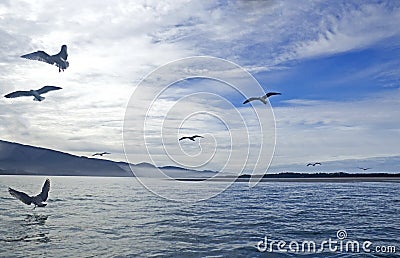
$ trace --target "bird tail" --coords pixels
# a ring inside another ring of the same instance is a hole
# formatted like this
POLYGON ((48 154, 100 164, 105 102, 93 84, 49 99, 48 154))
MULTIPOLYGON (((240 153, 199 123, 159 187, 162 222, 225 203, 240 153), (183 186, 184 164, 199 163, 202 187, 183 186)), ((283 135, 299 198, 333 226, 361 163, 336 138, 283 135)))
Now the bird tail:
POLYGON ((34 101, 39 101, 39 102, 44 100, 45 98, 46 97, 39 96, 37 99, 35 96, 34 101))
POLYGON ((267 104, 266 98, 263 97, 259 99, 262 103, 267 104))

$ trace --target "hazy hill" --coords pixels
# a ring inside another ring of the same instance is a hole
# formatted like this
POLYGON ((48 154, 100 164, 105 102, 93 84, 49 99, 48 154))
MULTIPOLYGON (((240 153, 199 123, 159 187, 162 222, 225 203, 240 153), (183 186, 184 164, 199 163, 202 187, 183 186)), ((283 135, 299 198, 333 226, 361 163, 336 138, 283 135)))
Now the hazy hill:
MULTIPOLYGON (((95 158, 90 158, 82 156, 77 156, 62 152, 44 148, 37 147, 10 142, 0 140, 0 175, 8 175, 12 174, 21 175, 34 175, 93 176, 133 176, 130 168, 133 170, 135 175, 149 177, 159 177, 159 170, 151 164, 147 163, 141 163, 136 165, 113 161, 95 158)), ((172 177, 196 177, 216 174, 212 171, 198 171, 177 167, 169 166, 160 169, 166 174, 172 177)))
MULTIPOLYGON (((342 171, 348 173, 400 173, 400 156, 386 156, 382 157, 374 157, 354 159, 345 159, 328 161, 324 161, 316 160, 322 163, 322 165, 312 166, 307 167, 306 164, 308 163, 298 164, 288 164, 277 166, 271 166, 268 172, 271 173, 278 173, 286 171, 305 173, 332 172, 338 172, 342 171), (365 171, 359 168, 370 168, 365 171)), ((317 162, 312 160, 309 162, 317 162)))
POLYGON ((106 160, 97 159, 93 158, 81 157, 58 151, 10 142, 2 141, 0 140, 0 173, 5 174, 55 175, 92 176, 132 176, 127 171, 123 169, 114 162, 106 160))
MULTIPOLYGON (((157 178, 160 177, 160 169, 165 174, 173 178, 205 178, 214 176, 217 172, 206 170, 200 171, 184 168, 172 166, 166 166, 158 168, 151 164, 147 163, 132 164, 130 165, 125 162, 118 162, 102 159, 89 157, 77 156, 62 152, 48 149, 15 143, 0 140, 0 175, 8 175, 12 174, 21 175, 54 175, 83 176, 133 176, 131 169, 136 176, 157 178)), ((363 159, 353 159, 330 161, 322 162, 322 166, 308 167, 304 164, 290 164, 276 167, 272 167, 268 170, 268 174, 287 172, 288 171, 305 174, 327 172, 366 173, 400 173, 400 156, 393 156, 391 157, 379 157, 363 159), (372 168, 366 171, 360 170, 359 167, 372 168)))

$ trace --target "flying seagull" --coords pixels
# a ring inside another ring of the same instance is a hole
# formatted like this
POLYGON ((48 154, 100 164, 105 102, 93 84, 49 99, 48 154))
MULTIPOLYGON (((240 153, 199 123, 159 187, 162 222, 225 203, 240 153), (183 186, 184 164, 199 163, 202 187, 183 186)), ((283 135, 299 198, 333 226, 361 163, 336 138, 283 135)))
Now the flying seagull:
POLYGON ((10 194, 24 203, 28 205, 34 204, 35 205, 34 210, 37 206, 40 207, 44 207, 48 204, 44 203, 47 199, 50 188, 50 180, 46 179, 42 188, 41 193, 35 196, 28 196, 26 193, 15 190, 11 188, 8 189, 8 190, 10 194))
POLYGON ((45 62, 52 65, 56 65, 59 69, 59 72, 63 71, 68 68, 69 64, 67 60, 68 55, 67 52, 67 47, 66 45, 62 45, 59 53, 54 55, 50 55, 43 51, 38 51, 20 56, 23 58, 45 62))
POLYGON ((34 101, 41 101, 45 99, 46 98, 39 95, 46 93, 50 91, 58 90, 62 89, 61 87, 53 86, 45 86, 40 89, 36 90, 22 91, 15 91, 4 96, 7 98, 13 98, 25 96, 34 96, 34 101))
POLYGON ((251 102, 251 101, 258 100, 264 103, 265 104, 267 104, 266 99, 270 97, 270 96, 277 95, 281 95, 281 93, 275 92, 268 92, 268 93, 261 97, 252 97, 248 99, 247 99, 242 103, 245 104, 251 102))
POLYGON ((365 171, 369 169, 372 169, 370 168, 357 167, 360 169, 365 171))
POLYGON ((195 141, 195 138, 204 138, 204 137, 199 135, 196 135, 192 136, 185 136, 180 138, 179 141, 186 139, 188 139, 192 141, 195 141))
POLYGON ((315 162, 317 163, 309 163, 305 166, 312 166, 321 165, 321 163, 319 162, 315 162))
POLYGON ((109 154, 112 154, 108 152, 102 152, 100 153, 95 153, 91 156, 101 156, 109 154))

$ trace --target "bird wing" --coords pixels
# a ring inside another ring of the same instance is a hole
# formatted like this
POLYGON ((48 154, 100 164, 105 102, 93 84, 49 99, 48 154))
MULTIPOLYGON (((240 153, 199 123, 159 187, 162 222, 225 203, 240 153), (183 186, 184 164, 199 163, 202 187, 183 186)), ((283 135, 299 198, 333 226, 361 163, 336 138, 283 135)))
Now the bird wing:
POLYGON ((58 56, 65 60, 67 60, 68 55, 67 52, 67 47, 68 46, 64 45, 62 46, 60 52, 56 55, 58 56))
POLYGON ((309 163, 305 166, 310 166, 314 164, 309 163))
POLYGON ((50 181, 49 179, 45 179, 47 180, 45 181, 40 194, 39 194, 35 197, 40 197, 43 202, 45 202, 47 200, 49 191, 50 189, 50 181))
POLYGON ((32 202, 32 197, 29 196, 25 193, 15 190, 11 188, 8 189, 8 190, 10 194, 24 203, 28 205, 30 205, 32 202))
POLYGON ((35 52, 20 56, 23 58, 45 62, 50 64, 54 64, 54 63, 51 59, 50 55, 43 51, 39 51, 35 52))
POLYGON ((268 98, 269 97, 275 95, 281 95, 281 93, 275 92, 268 92, 264 97, 268 98))
POLYGON ((9 98, 14 98, 24 96, 32 96, 32 93, 29 91, 17 91, 10 93, 4 96, 4 97, 9 98))
POLYGON ((187 139, 189 137, 182 137, 178 139, 180 140, 178 141, 184 140, 182 139, 187 139))
POLYGON ((192 138, 204 138, 204 137, 199 135, 196 135, 192 136, 192 138))
POLYGON ((49 92, 50 91, 63 89, 61 87, 53 86, 45 86, 40 89, 38 90, 37 91, 39 95, 49 92))
POLYGON ((322 163, 319 162, 315 163, 315 165, 322 165, 320 164, 322 163))
POLYGON ((243 104, 245 104, 255 100, 258 100, 264 103, 264 104, 268 104, 267 103, 264 99, 257 97, 252 97, 248 99, 243 102, 243 104))

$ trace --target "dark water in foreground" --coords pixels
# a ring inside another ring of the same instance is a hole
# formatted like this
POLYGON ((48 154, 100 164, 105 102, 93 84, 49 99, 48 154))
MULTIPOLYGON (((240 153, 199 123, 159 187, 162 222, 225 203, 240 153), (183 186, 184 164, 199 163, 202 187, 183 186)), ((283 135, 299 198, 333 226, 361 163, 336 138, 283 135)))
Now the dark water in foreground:
MULTIPOLYGON (((0 176, 0 257, 91 257, 96 256, 165 257, 294 257, 300 254, 306 257, 400 257, 400 183, 261 183, 254 188, 249 188, 246 183, 235 183, 228 190, 207 201, 186 204, 165 200, 149 192, 132 178, 51 177, 52 186, 47 208, 33 210, 12 197, 7 192, 8 186, 34 194, 39 191, 45 177, 0 176), (340 241, 346 245, 347 241, 357 241, 362 245, 366 240, 372 243, 369 247, 370 253, 364 253, 360 245, 360 253, 346 251, 344 246, 341 253, 337 234, 337 230, 346 230, 347 237, 340 241), (273 251, 259 252, 256 246, 266 235, 268 240, 285 241, 287 253, 278 252, 277 247, 273 245, 273 251), (336 251, 330 252, 327 244, 319 254, 311 250, 308 255, 301 251, 302 244, 312 241, 320 248, 322 241, 337 240, 336 251), (396 253, 375 252, 376 246, 389 252, 390 246, 395 246, 396 253), (292 243, 293 249, 289 249, 289 241, 297 242, 300 247, 296 254, 296 245, 292 243)), ((168 182, 155 182, 162 187, 168 187, 168 182)))

